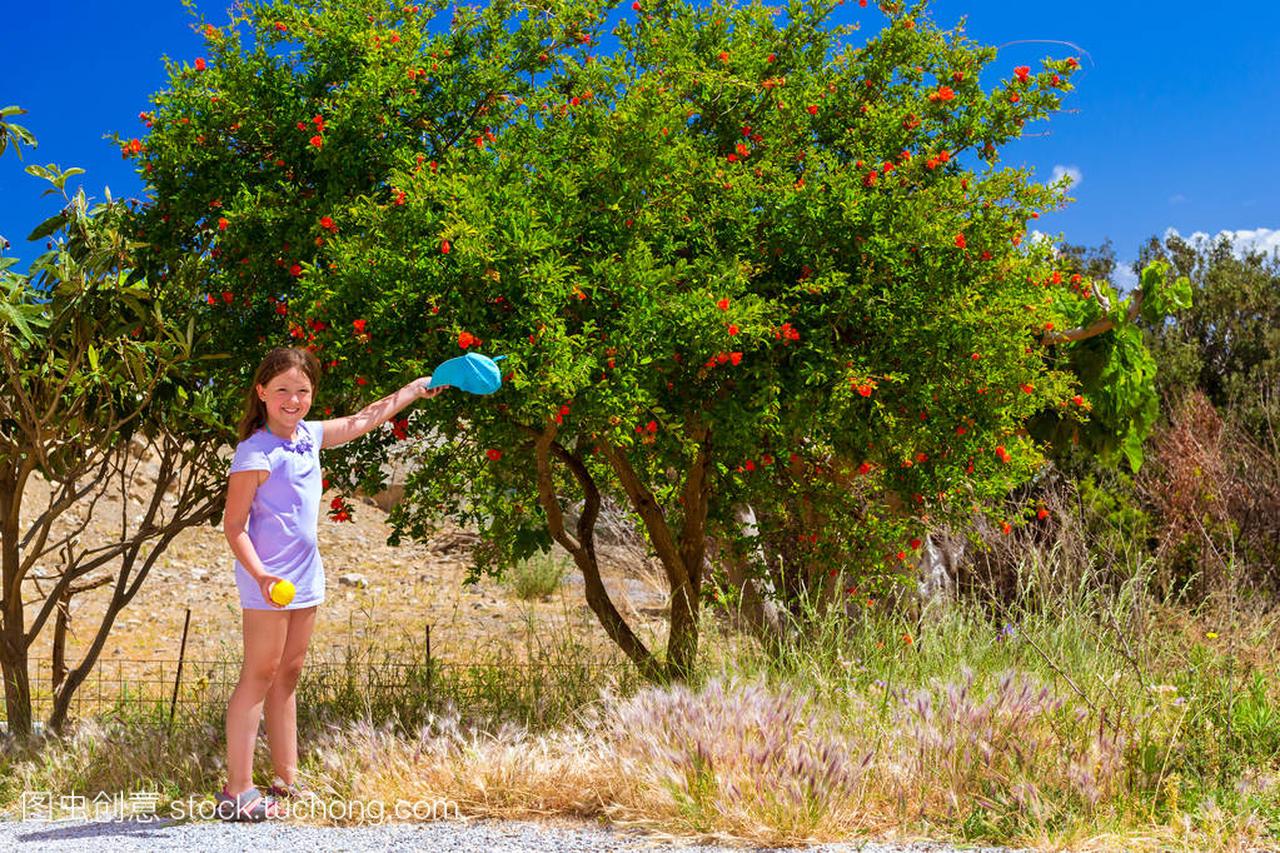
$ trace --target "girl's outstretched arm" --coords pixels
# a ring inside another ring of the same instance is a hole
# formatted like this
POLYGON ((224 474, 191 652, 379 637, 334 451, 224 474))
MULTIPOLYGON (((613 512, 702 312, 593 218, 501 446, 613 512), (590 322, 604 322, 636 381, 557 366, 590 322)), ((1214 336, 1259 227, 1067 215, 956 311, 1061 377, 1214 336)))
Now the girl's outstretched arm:
POLYGON ((322 448, 334 447, 355 439, 388 421, 403 409, 418 399, 430 399, 451 386, 427 387, 431 376, 416 379, 397 391, 367 406, 355 414, 323 421, 322 448))

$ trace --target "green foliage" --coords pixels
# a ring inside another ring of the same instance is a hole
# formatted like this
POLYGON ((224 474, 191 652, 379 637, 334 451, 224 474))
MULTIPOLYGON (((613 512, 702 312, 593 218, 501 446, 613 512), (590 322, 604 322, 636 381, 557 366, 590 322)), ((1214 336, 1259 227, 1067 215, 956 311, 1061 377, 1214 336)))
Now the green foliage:
POLYGON ((566 571, 566 565, 553 552, 535 555, 516 564, 504 574, 504 578, 508 583, 517 597, 523 600, 531 600, 545 597, 556 591, 563 581, 566 571))
POLYGON ((1156 361, 1147 346, 1139 317, 1150 323, 1162 323, 1170 314, 1190 306, 1191 295, 1189 282, 1183 275, 1169 282, 1168 265, 1154 261, 1142 269, 1140 294, 1122 300, 1105 279, 1084 279, 1083 272, 1109 272, 1115 263, 1109 257, 1093 258, 1076 249, 1065 253, 1073 290, 1085 296, 1083 300, 1067 300, 1062 308, 1077 338, 1052 358, 1078 378, 1081 395, 1072 399, 1073 404, 1089 409, 1089 422, 1082 424, 1062 414, 1066 404, 1059 403, 1059 411, 1045 410, 1032 419, 1032 433, 1050 443, 1059 457, 1073 446, 1082 445, 1108 466, 1122 459, 1135 474, 1143 464, 1145 443, 1157 421, 1160 412, 1156 361))
MULTIPOLYGON (((437 9, 403 12, 368 3, 321 9, 257 3, 206 36, 207 65, 171 64, 172 87, 158 95, 140 160, 157 197, 147 221, 148 240, 206 254, 216 324, 248 341, 255 330, 311 343, 323 353, 337 398, 381 390, 459 351, 460 339, 509 356, 509 386, 493 403, 447 398, 422 413, 447 441, 426 458, 414 492, 433 511, 462 503, 517 558, 547 541, 528 509, 535 498, 530 436, 554 423, 558 441, 605 484, 616 476, 592 448, 603 440, 619 448, 673 519, 699 429, 711 430, 713 515, 829 470, 873 466, 861 489, 920 496, 906 515, 968 513, 974 500, 1001 494, 1038 465, 1040 449, 1017 434, 1026 417, 1069 396, 1071 375, 1048 368, 1027 334, 1056 310, 1026 305, 1052 270, 1047 250, 1015 248, 1030 214, 1061 204, 1061 194, 994 165, 999 147, 1060 103, 1073 62, 1051 59, 1024 83, 1013 77, 987 93, 975 81, 994 52, 938 28, 918 10, 891 10, 883 31, 858 50, 826 23, 830 5, 792 6, 781 21, 761 6, 696 8, 661 2, 617 26, 618 51, 600 49, 603 6, 563 6, 531 14, 517 3, 457 11, 446 29, 428 25, 437 9), (993 165, 980 174, 961 162, 967 150, 993 165), (489 464, 489 449, 503 449, 510 464, 489 464)), ((902 535, 908 523, 879 511, 859 525, 842 512, 821 538, 850 547, 902 535)), ((814 496, 834 509, 849 509, 844 486, 814 496)))
POLYGON ((1171 314, 1191 308, 1193 303, 1191 283, 1188 277, 1183 275, 1169 281, 1170 264, 1160 261, 1152 261, 1142 271, 1139 288, 1143 298, 1141 312, 1143 319, 1152 324, 1161 323, 1171 314))
POLYGON ((1280 375, 1280 300, 1275 299, 1280 282, 1280 261, 1257 252, 1242 252, 1225 237, 1196 245, 1172 235, 1163 241, 1152 240, 1144 249, 1141 257, 1168 262, 1179 279, 1189 280, 1191 304, 1178 304, 1170 322, 1150 325, 1147 341, 1162 369, 1158 384, 1161 393, 1178 400, 1195 387, 1201 389, 1219 410, 1229 410, 1261 446, 1272 447, 1275 425, 1280 422, 1280 404, 1274 390, 1280 375))
POLYGON ((0 109, 0 156, 11 146, 16 156, 21 160, 22 156, 22 145, 25 144, 33 148, 37 146, 37 142, 35 138, 27 128, 13 123, 9 120, 12 116, 25 114, 27 110, 11 105, 0 109))

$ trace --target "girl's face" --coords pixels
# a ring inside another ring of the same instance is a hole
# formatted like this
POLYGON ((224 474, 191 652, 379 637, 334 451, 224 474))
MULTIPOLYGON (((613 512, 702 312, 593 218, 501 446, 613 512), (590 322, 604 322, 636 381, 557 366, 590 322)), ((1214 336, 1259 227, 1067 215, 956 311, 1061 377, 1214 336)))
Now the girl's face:
POLYGON ((312 389, 310 380, 306 374, 297 368, 291 368, 271 378, 264 384, 256 385, 257 393, 265 405, 268 426, 274 432, 285 438, 292 437, 296 425, 308 413, 312 400, 312 389))

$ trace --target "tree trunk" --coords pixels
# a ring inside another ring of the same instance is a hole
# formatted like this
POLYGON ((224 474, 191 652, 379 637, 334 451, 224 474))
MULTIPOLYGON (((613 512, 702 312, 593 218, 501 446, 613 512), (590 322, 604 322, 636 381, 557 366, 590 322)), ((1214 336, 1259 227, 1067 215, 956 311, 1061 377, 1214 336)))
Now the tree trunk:
POLYGON ((12 735, 22 738, 32 735, 32 710, 27 651, 20 622, 16 632, 7 625, 0 638, 0 670, 3 674, 8 731, 12 735))
POLYGON ((553 539, 569 552, 583 576, 587 603, 610 638, 636 665, 643 677, 652 682, 663 682, 664 675, 657 660, 616 609, 601 578, 595 547, 595 524, 599 513, 601 498, 598 488, 583 462, 556 441, 554 424, 542 432, 525 427, 535 438, 533 443, 538 474, 539 502, 546 514, 548 529, 553 539), (566 530, 563 513, 554 486, 551 467, 552 456, 566 465, 584 491, 583 508, 576 525, 576 538, 566 530))
MULTIPOLYGON (((747 575, 748 558, 732 547, 721 547, 719 539, 713 539, 711 545, 716 551, 712 558, 725 569, 729 582, 739 593, 739 607, 732 616, 737 628, 749 630, 766 646, 772 646, 782 638, 782 624, 771 583, 767 577, 759 578, 747 575)), ((741 535, 757 540, 753 556, 760 565, 766 565, 766 557, 763 548, 758 542, 758 520, 753 508, 745 503, 734 507, 734 519, 741 535)))
POLYGON ((24 738, 32 734, 32 708, 21 584, 22 580, 18 530, 20 519, 20 495, 26 471, 16 471, 10 464, 0 475, 0 583, 4 584, 0 592, 0 673, 3 677, 8 730, 10 734, 24 738))
POLYGON ((66 638, 70 617, 71 590, 69 586, 60 597, 55 621, 51 652, 52 664, 51 689, 56 692, 67 673, 67 668, 65 650, 66 638))

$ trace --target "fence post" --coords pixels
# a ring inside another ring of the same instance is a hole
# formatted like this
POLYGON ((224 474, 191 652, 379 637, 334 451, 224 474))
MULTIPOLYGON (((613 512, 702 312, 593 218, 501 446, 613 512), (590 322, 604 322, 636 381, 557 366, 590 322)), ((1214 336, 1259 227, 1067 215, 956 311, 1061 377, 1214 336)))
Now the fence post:
POLYGON ((187 606, 184 622, 184 626, 180 646, 180 651, 171 702, 169 721, 169 727, 172 729, 182 673, 191 612, 190 608, 187 606))

